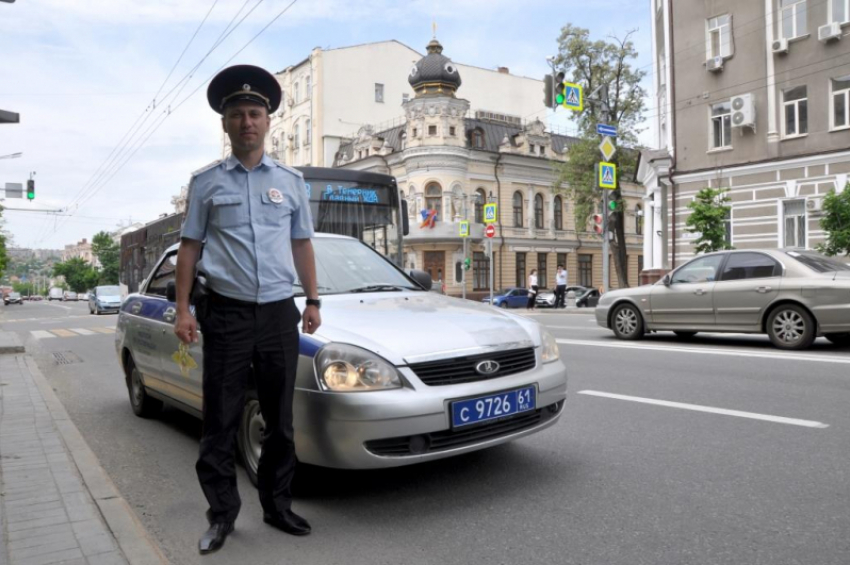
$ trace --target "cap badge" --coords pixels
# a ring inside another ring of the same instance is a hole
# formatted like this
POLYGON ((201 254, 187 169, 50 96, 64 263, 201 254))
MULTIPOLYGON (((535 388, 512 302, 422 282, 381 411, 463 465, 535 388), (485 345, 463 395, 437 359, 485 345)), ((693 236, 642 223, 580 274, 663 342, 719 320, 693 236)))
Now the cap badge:
POLYGON ((247 91, 251 91, 251 87, 249 84, 245 83, 244 85, 243 83, 243 90, 247 91))
POLYGON ((283 200, 283 195, 278 189, 274 188, 270 188, 268 192, 269 199, 276 204, 280 204, 283 200))

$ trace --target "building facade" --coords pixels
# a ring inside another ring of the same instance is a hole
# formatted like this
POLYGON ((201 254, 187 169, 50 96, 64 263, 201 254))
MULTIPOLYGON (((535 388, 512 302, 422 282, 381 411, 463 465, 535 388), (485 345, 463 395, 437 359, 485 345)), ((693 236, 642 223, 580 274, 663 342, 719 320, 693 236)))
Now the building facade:
MULTIPOLYGON (((281 107, 272 117, 267 147, 273 157, 293 166, 331 166, 341 143, 352 138, 363 125, 372 125, 381 129, 403 123, 402 103, 412 98, 414 93, 408 83, 397 78, 407 76, 422 54, 396 40, 392 40, 327 50, 316 48, 302 61, 276 74, 283 91, 281 107)), ((465 90, 471 100, 483 102, 469 109, 470 115, 488 116, 495 112, 517 116, 545 115, 546 108, 543 102, 542 81, 510 74, 507 69, 490 70, 458 63, 457 68, 464 74, 465 90)), ((230 153, 229 140, 223 135, 223 157, 230 153)))
MULTIPOLYGON (((554 187, 556 176, 553 163, 566 161, 573 138, 549 133, 540 121, 523 122, 519 116, 491 115, 485 119, 469 117, 470 102, 456 96, 462 82, 466 93, 466 76, 442 52, 442 46, 434 39, 428 46, 428 54, 394 80, 403 81, 406 75, 414 95, 401 104, 404 122, 384 130, 364 125, 355 139, 340 146, 334 166, 390 174, 396 177, 403 198, 408 201, 411 229, 405 240, 405 267, 429 271, 433 280, 444 283, 448 294, 461 295, 465 284, 468 297, 489 294, 491 266, 484 234, 483 210, 485 203, 497 203, 496 236, 493 240, 493 290, 515 286, 526 286, 531 269, 537 269, 541 288, 553 289, 557 264, 567 266, 570 285, 602 286, 602 240, 586 225, 577 225, 574 208, 566 190, 554 187), (459 227, 464 218, 470 222, 469 250, 465 257, 459 227), (471 270, 463 271, 464 257, 471 258, 471 270), (434 223, 423 221, 434 211, 437 219, 434 223)), ((642 264, 642 190, 636 184, 622 187, 627 207, 628 257, 628 283, 636 285, 642 264)), ((612 287, 620 286, 612 265, 612 287)))
POLYGON ((639 174, 646 187, 646 198, 662 209, 661 245, 651 244, 661 257, 649 256, 654 267, 672 268, 693 256, 693 235, 686 233, 687 205, 698 191, 707 187, 728 189, 732 202, 727 225, 730 244, 739 249, 776 248, 813 248, 825 238, 819 222, 824 194, 845 189, 850 171, 850 40, 850 7, 847 0, 773 0, 690 2, 651 0, 654 45, 657 151, 644 153, 639 174))
POLYGON ((62 252, 61 258, 62 262, 68 261, 69 259, 76 258, 80 258, 91 265, 96 266, 96 257, 93 255, 91 242, 88 242, 86 238, 84 238, 75 244, 67 244, 62 252))

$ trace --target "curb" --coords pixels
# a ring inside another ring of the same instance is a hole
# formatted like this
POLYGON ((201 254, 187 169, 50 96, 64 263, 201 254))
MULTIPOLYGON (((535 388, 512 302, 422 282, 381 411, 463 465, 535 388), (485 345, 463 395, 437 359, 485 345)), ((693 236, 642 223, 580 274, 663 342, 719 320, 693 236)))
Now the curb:
MULTIPOLYGON (((20 354, 26 352, 24 345, 22 345, 18 337, 14 332, 8 331, 0 331, 0 354, 20 354)), ((2 322, 2 318, 0 318, 0 322, 2 322)))
POLYGON ((72 421, 58 398, 31 356, 25 356, 25 362, 47 406, 53 420, 83 480, 83 484, 90 494, 129 565, 169 565, 168 561, 133 511, 121 495, 99 462, 96 456, 72 421))

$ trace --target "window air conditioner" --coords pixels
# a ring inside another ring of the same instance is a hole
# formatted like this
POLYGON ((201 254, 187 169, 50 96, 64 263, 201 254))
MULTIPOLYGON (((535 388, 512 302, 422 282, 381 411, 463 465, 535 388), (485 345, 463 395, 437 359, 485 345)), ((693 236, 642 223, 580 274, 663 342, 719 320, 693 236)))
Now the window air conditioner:
POLYGON ((806 202, 806 208, 808 212, 813 213, 820 213, 823 209, 823 198, 809 198, 806 202))
POLYGON ((724 60, 722 56, 717 56, 707 60, 706 65, 708 71, 713 72, 718 72, 723 70, 724 60))
POLYGON ((731 123, 732 127, 755 127, 755 107, 752 93, 747 93, 735 96, 731 98, 730 103, 732 110, 731 123))
POLYGON ((838 40, 842 36, 840 23, 836 22, 831 22, 818 28, 818 37, 819 41, 826 43, 832 40, 838 40))
POLYGON ((781 38, 776 40, 772 44, 772 52, 775 54, 783 54, 788 53, 789 48, 789 44, 787 38, 781 38))

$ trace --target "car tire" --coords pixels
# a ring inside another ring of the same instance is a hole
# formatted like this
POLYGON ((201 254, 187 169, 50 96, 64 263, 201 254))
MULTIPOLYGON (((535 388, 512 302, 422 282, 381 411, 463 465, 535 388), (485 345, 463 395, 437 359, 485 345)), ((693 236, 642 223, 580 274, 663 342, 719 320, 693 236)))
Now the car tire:
POLYGON ((850 347, 850 333, 840 333, 836 334, 827 334, 823 336, 836 346, 843 347, 850 347))
POLYGON ((148 394, 143 382, 141 373, 136 367, 131 357, 127 363, 127 383, 131 406, 135 415, 144 418, 151 418, 161 411, 163 404, 160 400, 153 398, 148 394))
POLYGON ((678 338, 682 340, 690 340, 699 332, 689 331, 674 331, 674 333, 677 337, 678 338))
POLYGON ((237 441, 239 456, 250 480, 254 486, 258 486, 258 468, 260 455, 262 447, 262 440, 265 429, 265 424, 260 410, 260 406, 256 390, 250 389, 247 393, 237 437, 237 441))
POLYGON ((636 306, 629 304, 623 304, 615 309, 612 316, 612 322, 611 326, 617 338, 627 340, 637 340, 642 338, 644 333, 643 322, 642 317, 636 306))
POLYGON ((95 313, 97 316, 101 315, 101 312, 99 308, 97 307, 95 307, 95 313))
POLYGON ((786 350, 800 350, 809 348, 816 338, 816 329, 814 320, 804 308, 791 304, 786 304, 780 306, 771 312, 767 324, 767 334, 775 347, 786 350))
POLYGON ((501 308, 505 309, 509 307, 508 306, 507 302, 502 302, 497 305, 501 308))

